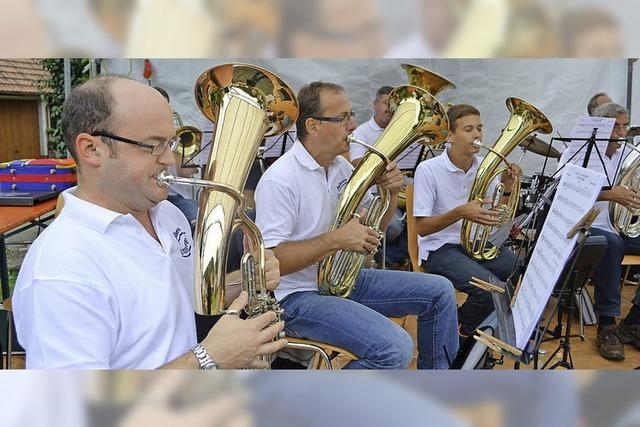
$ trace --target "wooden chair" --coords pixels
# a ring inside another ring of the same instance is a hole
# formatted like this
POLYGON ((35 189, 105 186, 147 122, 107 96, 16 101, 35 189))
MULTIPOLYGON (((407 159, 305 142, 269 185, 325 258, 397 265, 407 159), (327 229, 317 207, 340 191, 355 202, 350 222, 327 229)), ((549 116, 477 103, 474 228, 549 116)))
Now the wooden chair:
POLYGON ((636 265, 640 265, 640 255, 625 255, 621 264, 624 268, 624 272, 621 281, 621 287, 628 284, 631 285, 637 285, 638 282, 628 279, 628 277, 631 267, 636 265))
POLYGON ((418 243, 418 234, 416 230, 416 223, 415 218, 413 215, 413 203, 414 185, 409 183, 406 188, 406 211, 407 233, 408 252, 410 257, 413 271, 420 272, 425 272, 425 269, 421 266, 418 243))
POLYGON ((57 217, 60 213, 64 205, 64 197, 63 199, 62 193, 60 193, 57 198, 57 200, 54 217, 57 217))

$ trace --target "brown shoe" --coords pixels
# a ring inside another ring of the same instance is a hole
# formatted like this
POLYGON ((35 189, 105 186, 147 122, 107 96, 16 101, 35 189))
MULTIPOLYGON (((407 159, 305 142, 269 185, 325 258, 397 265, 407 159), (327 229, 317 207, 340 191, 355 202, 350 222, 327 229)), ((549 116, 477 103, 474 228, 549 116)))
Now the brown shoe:
POLYGON ((617 327, 614 323, 609 325, 598 326, 596 338, 596 344, 599 354, 605 359, 617 361, 624 360, 624 347, 620 339, 617 334, 617 327))
POLYGON ((624 344, 630 343, 640 350, 640 324, 629 325, 625 325, 622 320, 618 326, 617 334, 620 340, 624 344))

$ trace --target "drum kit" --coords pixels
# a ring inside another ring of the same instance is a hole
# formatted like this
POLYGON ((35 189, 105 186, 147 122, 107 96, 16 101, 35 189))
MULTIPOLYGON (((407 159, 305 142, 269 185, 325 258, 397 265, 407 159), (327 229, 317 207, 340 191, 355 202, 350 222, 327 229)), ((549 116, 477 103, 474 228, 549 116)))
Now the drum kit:
MULTIPOLYGON (((521 213, 528 213, 533 209, 539 196, 553 179, 553 177, 545 175, 542 173, 535 173, 531 176, 522 176, 521 197, 522 204, 520 209, 521 213)), ((533 135, 521 141, 520 146, 523 150, 523 158, 527 151, 552 159, 560 159, 561 155, 560 151, 533 135)))

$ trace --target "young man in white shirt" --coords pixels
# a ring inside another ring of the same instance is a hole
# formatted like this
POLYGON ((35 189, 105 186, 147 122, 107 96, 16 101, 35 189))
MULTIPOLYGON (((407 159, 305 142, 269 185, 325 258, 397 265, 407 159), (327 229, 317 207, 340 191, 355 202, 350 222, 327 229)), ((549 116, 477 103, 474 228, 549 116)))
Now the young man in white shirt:
MULTIPOLYGON (((159 93, 147 85, 124 78, 103 76, 88 81, 72 90, 64 105, 63 124, 65 144, 78 165, 78 187, 64 193, 65 206, 58 217, 32 245, 19 273, 13 298, 13 305, 18 337, 25 349, 27 368, 49 369, 62 368, 93 369, 216 368, 266 367, 257 356, 275 352, 286 344, 286 340, 272 341, 283 327, 282 322, 274 324, 275 314, 270 312, 251 320, 242 320, 236 315, 224 315, 199 345, 196 340, 193 297, 194 275, 194 245, 186 217, 166 199, 167 189, 158 185, 156 178, 159 172, 174 165, 175 131, 169 105, 159 93)), ((276 288, 279 278, 277 260, 269 260, 269 287, 276 288)), ((238 312, 247 304, 246 292, 233 302, 231 309, 238 312)))
MULTIPOLYGON (((385 316, 418 315, 418 368, 447 368, 456 353, 458 344, 456 333, 457 318, 453 288, 448 280, 439 276, 401 271, 362 269, 349 298, 319 295, 317 279, 317 263, 339 250, 371 253, 380 244, 377 231, 362 225, 356 217, 336 230, 330 231, 336 212, 337 203, 352 173, 353 166, 340 155, 348 149, 348 136, 355 128, 351 103, 341 86, 332 83, 314 82, 303 87, 298 94, 300 110, 297 122, 298 138, 293 147, 272 165, 263 176, 256 190, 256 221, 263 234, 266 246, 273 249, 279 261, 282 274, 281 283, 275 293, 284 311, 285 328, 288 335, 312 339, 343 347, 360 358, 346 367, 376 369, 407 368, 413 355, 413 342, 408 333, 385 316)), ((403 184, 402 176, 394 162, 378 180, 379 185, 392 191, 391 206, 382 219, 382 230, 386 227, 396 208, 398 194, 403 184)))
MULTIPOLYGON (((468 201, 470 190, 482 158, 478 156, 479 149, 473 145, 474 141, 483 139, 483 126, 479 111, 473 106, 460 104, 452 107, 447 111, 450 124, 449 146, 441 155, 423 162, 417 167, 414 179, 414 213, 421 260, 426 266, 427 272, 442 275, 450 279, 457 290, 467 294, 467 299, 458 312, 461 336, 469 336, 494 309, 491 294, 468 283, 473 276, 486 281, 492 279, 507 280, 516 265, 516 254, 502 247, 498 256, 492 260, 479 262, 469 257, 460 243, 461 220, 465 219, 484 225, 496 225, 499 221, 497 212, 486 209, 480 201, 468 201)), ((516 175, 521 172, 517 166, 511 165, 501 178, 505 186, 505 195, 509 195, 516 175)))
MULTIPOLYGON (((596 337, 596 346, 600 355, 608 360, 623 360, 625 356, 623 343, 631 343, 640 350, 640 293, 636 294, 631 310, 624 320, 617 327, 615 318, 621 315, 621 295, 620 282, 622 274, 621 263, 625 254, 640 254, 640 237, 631 239, 620 235, 610 222, 609 213, 609 202, 615 202, 633 210, 640 208, 640 194, 633 190, 622 186, 616 186, 612 181, 613 187, 607 190, 602 190, 595 205, 601 209, 590 230, 591 234, 604 236, 607 240, 607 248, 594 274, 594 308, 598 316, 598 327, 596 337)), ((593 117, 606 117, 617 119, 611 134, 611 139, 625 138, 629 127, 629 113, 625 108, 614 103, 605 103, 593 110, 593 117)), ((612 141, 608 145, 605 153, 601 153, 605 169, 600 172, 607 175, 611 181, 619 174, 618 166, 625 160, 620 157, 629 153, 633 149, 627 148, 621 149, 622 145, 620 141, 612 141)), ((594 149, 589 160, 591 165, 601 165, 598 153, 594 149)), ((560 160, 559 164, 561 168, 568 160, 566 153, 560 160)))

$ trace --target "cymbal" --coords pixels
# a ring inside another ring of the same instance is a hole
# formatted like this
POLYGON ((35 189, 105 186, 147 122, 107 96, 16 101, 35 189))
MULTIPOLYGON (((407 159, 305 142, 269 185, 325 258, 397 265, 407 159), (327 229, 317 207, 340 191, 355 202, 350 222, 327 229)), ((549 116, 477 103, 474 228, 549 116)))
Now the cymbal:
POLYGON ((531 152, 544 156, 559 159, 561 156, 560 152, 555 148, 550 146, 549 144, 534 136, 531 136, 521 141, 520 146, 531 152))

